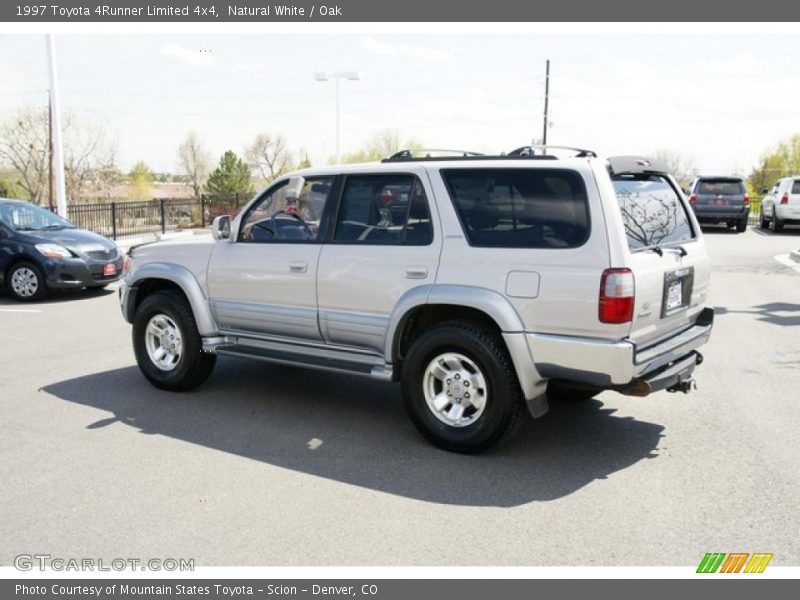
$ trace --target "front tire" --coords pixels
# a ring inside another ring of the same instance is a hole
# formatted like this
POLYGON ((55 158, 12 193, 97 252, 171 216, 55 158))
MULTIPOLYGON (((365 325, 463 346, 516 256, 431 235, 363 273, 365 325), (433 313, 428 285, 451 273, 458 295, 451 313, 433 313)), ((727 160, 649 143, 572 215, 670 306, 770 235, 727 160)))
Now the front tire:
POLYGON ((762 207, 759 214, 759 225, 762 230, 765 230, 769 228, 769 221, 767 221, 764 214, 763 207, 762 207))
POLYGON ((146 378, 156 387, 171 391, 186 391, 198 386, 210 376, 216 360, 216 355, 203 352, 201 339, 189 303, 178 292, 164 291, 154 293, 146 297, 137 308, 134 318, 132 332, 134 350, 138 366, 146 378))
POLYGON ((37 301, 43 299, 48 293, 44 276, 40 268, 32 262, 22 262, 13 266, 7 274, 7 286, 12 296, 17 300, 23 302, 37 301))
POLYGON ((770 228, 773 233, 780 233, 783 229, 784 225, 782 221, 778 218, 777 213, 775 209, 773 209, 773 214, 772 218, 770 222, 770 228))
POLYGON ((423 334, 414 341, 404 361, 402 373, 402 390, 404 403, 412 421, 423 436, 435 445, 449 451, 467 454, 477 453, 511 437, 521 421, 524 409, 522 394, 510 357, 500 335, 481 324, 461 321, 450 321, 442 324, 423 334))

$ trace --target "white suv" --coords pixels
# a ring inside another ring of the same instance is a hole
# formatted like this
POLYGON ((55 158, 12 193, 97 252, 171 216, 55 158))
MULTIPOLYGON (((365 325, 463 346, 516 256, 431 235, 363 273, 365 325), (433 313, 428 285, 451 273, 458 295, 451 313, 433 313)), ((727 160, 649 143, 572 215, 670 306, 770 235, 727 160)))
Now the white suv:
POLYGON ((762 201, 760 212, 760 226, 763 230, 768 228, 777 233, 782 231, 785 224, 800 224, 800 176, 793 176, 780 179, 770 190, 761 190, 765 195, 762 201))
POLYGON ((509 436, 527 409, 535 418, 546 414, 548 398, 585 399, 605 389, 641 397, 659 389, 690 391, 693 371, 712 329, 713 309, 705 307, 709 282, 709 261, 700 229, 684 196, 663 166, 639 157, 598 158, 587 150, 562 159, 526 148, 502 156, 464 155, 418 158, 404 151, 380 163, 313 168, 282 177, 258 195, 233 219, 217 217, 212 236, 142 245, 129 254, 121 297, 122 313, 133 326, 133 344, 139 367, 152 384, 167 390, 190 390, 209 377, 217 355, 256 357, 283 364, 317 368, 401 382, 405 405, 418 430, 435 445, 457 452, 478 452, 509 436))

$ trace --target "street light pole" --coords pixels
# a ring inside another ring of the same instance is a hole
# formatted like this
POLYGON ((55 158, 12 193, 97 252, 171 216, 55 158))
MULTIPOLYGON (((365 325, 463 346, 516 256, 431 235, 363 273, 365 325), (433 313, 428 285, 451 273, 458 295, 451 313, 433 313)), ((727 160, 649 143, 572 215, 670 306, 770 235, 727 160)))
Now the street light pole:
POLYGON ((57 213, 67 219, 67 211, 63 153, 59 98, 58 94, 54 34, 47 34, 47 48, 50 85, 50 125, 52 134, 52 158, 51 167, 54 173, 57 213))
POLYGON ((322 72, 314 73, 314 79, 317 81, 328 81, 333 79, 335 83, 335 138, 336 164, 341 164, 340 135, 340 80, 345 79, 353 81, 360 80, 360 73, 357 71, 341 71, 343 72, 328 73, 322 72))

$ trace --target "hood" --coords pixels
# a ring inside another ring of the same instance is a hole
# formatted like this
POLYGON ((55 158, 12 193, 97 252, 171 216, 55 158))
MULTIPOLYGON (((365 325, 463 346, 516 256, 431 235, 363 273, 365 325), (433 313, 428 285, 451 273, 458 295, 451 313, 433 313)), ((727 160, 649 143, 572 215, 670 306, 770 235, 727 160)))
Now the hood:
POLYGON ((106 251, 115 250, 116 246, 113 241, 105 237, 86 230, 65 228, 49 230, 20 232, 31 238, 34 243, 53 243, 61 245, 69 249, 83 252, 101 250, 106 251))

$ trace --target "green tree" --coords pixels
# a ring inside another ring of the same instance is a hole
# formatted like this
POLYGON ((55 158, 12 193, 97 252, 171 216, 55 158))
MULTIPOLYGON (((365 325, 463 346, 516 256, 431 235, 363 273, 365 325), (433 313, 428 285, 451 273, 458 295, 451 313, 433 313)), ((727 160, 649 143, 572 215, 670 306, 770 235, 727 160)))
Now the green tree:
POLYGON ((250 169, 247 164, 236 155, 232 150, 228 150, 221 157, 218 165, 214 171, 209 176, 205 186, 207 191, 212 194, 219 195, 229 195, 238 193, 245 194, 251 194, 253 191, 250 169))
MULTIPOLYGON (((354 163, 373 162, 381 160, 402 149, 421 149, 422 145, 419 141, 412 139, 408 139, 402 143, 398 130, 381 130, 371 136, 360 150, 342 155, 341 160, 343 164, 354 163)), ((330 163, 336 160, 331 158, 330 163)))
POLYGON ((780 178, 800 173, 800 134, 796 134, 762 154, 759 163, 751 172, 748 178, 748 182, 753 192, 760 193, 762 189, 769 188, 780 178))
POLYGON ((128 174, 129 182, 128 196, 133 200, 150 200, 153 196, 152 186, 155 179, 155 175, 144 161, 138 161, 128 174))

